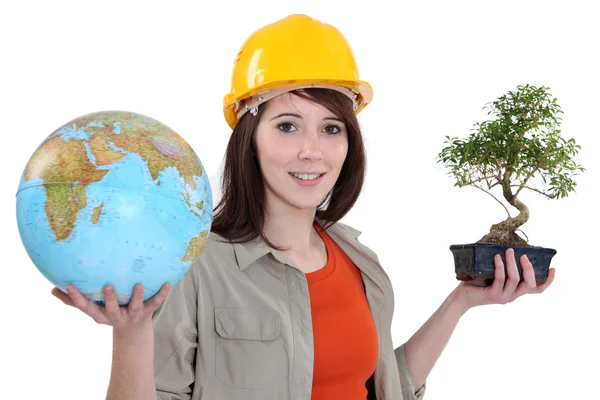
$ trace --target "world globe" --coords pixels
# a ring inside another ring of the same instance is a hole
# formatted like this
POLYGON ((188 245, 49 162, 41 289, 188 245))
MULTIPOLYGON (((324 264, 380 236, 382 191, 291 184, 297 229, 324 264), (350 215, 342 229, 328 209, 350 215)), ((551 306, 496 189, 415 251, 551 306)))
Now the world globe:
POLYGON ((169 127, 147 116, 125 111, 108 111, 84 115, 65 124, 53 132, 38 146, 25 166, 16 195, 16 212, 19 232, 25 249, 31 260, 44 277, 66 294, 66 285, 72 284, 85 296, 98 304, 104 304, 103 287, 108 284, 113 285, 120 305, 128 305, 136 283, 144 284, 144 300, 151 299, 167 281, 175 285, 186 273, 203 252, 213 219, 212 195, 209 180, 201 162, 189 144, 169 127))

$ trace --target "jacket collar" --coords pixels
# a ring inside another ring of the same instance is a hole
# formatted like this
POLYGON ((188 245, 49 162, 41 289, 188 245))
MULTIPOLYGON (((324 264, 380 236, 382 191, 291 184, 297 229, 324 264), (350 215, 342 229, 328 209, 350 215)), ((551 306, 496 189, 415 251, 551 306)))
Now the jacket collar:
MULTIPOLYGON (((344 239, 349 241, 356 242, 358 237, 363 233, 349 226, 339 222, 334 224, 325 231, 329 233, 331 232, 344 239)), ((317 220, 317 221, 321 226, 325 225, 325 221, 317 220)))
MULTIPOLYGON (((288 259, 280 252, 269 247, 260 235, 251 240, 243 243, 234 243, 233 246, 237 262, 240 270, 243 271, 250 265, 264 256, 270 253, 279 261, 283 263, 290 263, 288 259)), ((336 238, 340 238, 349 243, 358 245, 357 238, 360 236, 361 232, 347 225, 339 223, 335 223, 326 230, 326 232, 336 238)), ((321 226, 325 226, 325 221, 316 218, 316 222, 321 226)))
POLYGON ((371 250, 360 242, 357 239, 361 232, 345 224, 335 224, 327 231, 330 236, 336 243, 352 261, 358 269, 372 281, 379 289, 385 293, 382 280, 385 274, 379 263, 377 255, 371 250))
POLYGON ((233 246, 237 262, 240 270, 243 271, 250 265, 256 261, 269 253, 273 254, 275 250, 268 246, 260 235, 249 241, 241 243, 233 243, 233 246))

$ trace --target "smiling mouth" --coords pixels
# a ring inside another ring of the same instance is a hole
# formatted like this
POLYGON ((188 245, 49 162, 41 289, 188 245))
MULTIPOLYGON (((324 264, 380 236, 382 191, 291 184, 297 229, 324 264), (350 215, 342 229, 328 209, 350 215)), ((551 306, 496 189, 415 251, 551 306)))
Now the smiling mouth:
POLYGON ((289 174, 292 176, 302 180, 306 180, 308 181, 317 179, 324 175, 324 173, 313 173, 309 174, 301 173, 296 173, 290 172, 289 174))

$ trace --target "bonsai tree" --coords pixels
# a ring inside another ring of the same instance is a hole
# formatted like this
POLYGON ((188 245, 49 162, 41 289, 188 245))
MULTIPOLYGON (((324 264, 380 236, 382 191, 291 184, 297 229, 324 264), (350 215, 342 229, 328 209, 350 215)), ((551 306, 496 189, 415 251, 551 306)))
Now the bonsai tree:
POLYGON ((572 178, 585 170, 572 160, 580 148, 573 139, 564 139, 561 135, 560 124, 562 111, 555 98, 548 92, 549 88, 519 85, 516 92, 511 91, 485 106, 495 118, 474 125, 473 132, 467 139, 446 136, 446 147, 437 155, 438 163, 442 162, 456 182, 457 187, 472 186, 490 195, 506 210, 507 219, 492 225, 489 232, 477 242, 515 246, 530 246, 517 232, 530 216, 530 210, 518 196, 525 190, 533 191, 550 199, 557 199, 565 197, 576 189, 576 183, 572 178), (491 192, 495 187, 508 204, 519 211, 514 218, 502 201, 491 192))

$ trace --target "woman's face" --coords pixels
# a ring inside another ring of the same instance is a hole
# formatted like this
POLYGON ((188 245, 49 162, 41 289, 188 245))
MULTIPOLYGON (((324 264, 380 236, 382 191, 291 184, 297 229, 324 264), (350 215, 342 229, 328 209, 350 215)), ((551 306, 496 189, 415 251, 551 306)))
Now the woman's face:
POLYGON ((337 181, 348 150, 348 136, 345 125, 340 118, 323 106, 290 93, 285 93, 266 102, 254 137, 256 151, 265 184, 267 205, 269 210, 301 209, 315 210, 337 181))

